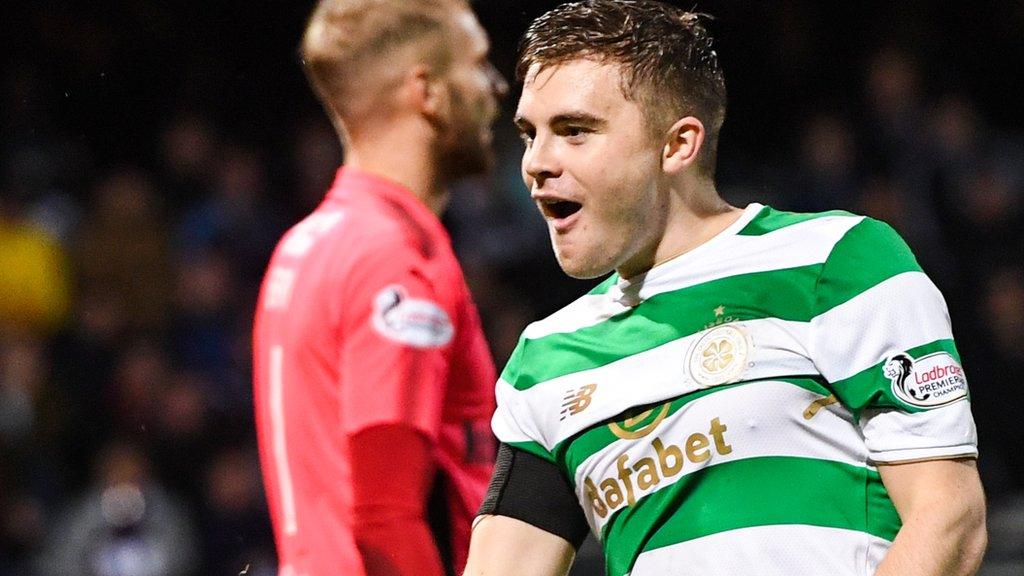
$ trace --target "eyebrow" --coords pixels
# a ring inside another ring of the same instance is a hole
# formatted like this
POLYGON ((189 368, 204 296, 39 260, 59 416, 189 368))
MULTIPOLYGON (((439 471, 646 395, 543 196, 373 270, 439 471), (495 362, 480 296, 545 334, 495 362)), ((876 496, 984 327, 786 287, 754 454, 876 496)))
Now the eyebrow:
POLYGON ((550 121, 551 126, 557 126, 567 124, 583 124, 589 126, 598 126, 603 125, 607 122, 603 119, 586 112, 578 111, 574 111, 556 115, 550 121))
MULTIPOLYGON (((606 125, 607 121, 603 119, 586 112, 580 111, 572 111, 558 114, 551 118, 549 123, 552 127, 556 127, 568 124, 581 124, 590 127, 600 127, 606 125)), ((522 115, 516 115, 513 122, 521 132, 534 125, 522 115)))

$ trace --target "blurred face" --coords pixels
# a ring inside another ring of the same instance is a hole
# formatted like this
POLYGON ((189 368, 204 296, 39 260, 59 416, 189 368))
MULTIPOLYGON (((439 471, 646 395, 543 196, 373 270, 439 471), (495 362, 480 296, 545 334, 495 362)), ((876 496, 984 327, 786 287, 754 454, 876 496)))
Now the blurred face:
POLYGON ((617 65, 577 60, 539 70, 536 64, 527 74, 515 121, 526 145, 522 163, 522 176, 536 204, 547 221, 554 252, 562 269, 573 278, 593 278, 615 269, 628 278, 648 270, 665 229, 668 195, 660 189, 662 144, 650 135, 638 104, 626 99, 620 87, 622 78, 617 65))
POLYGON ((447 76, 450 101, 447 110, 448 130, 444 133, 438 153, 438 160, 443 168, 445 177, 450 179, 481 173, 487 170, 493 161, 491 146, 493 137, 491 128, 498 112, 498 98, 507 91, 507 84, 487 59, 489 44, 486 34, 470 11, 463 11, 454 16, 452 63, 447 76))

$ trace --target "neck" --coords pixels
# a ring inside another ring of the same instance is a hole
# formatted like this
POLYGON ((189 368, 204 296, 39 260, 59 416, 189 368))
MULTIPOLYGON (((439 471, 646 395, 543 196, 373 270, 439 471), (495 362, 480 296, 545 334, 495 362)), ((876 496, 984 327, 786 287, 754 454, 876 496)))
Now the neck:
POLYGON ((447 205, 448 193, 432 154, 431 137, 415 120, 388 119, 390 120, 349 132, 345 146, 345 166, 381 176, 400 184, 409 190, 434 213, 439 217, 447 205))
POLYGON ((723 231, 738 220, 743 210, 730 205, 722 199, 711 181, 699 180, 686 187, 669 190, 664 220, 661 225, 662 233, 653 243, 643 256, 625 264, 617 270, 621 278, 628 279, 643 274, 656 266, 693 250, 723 231))

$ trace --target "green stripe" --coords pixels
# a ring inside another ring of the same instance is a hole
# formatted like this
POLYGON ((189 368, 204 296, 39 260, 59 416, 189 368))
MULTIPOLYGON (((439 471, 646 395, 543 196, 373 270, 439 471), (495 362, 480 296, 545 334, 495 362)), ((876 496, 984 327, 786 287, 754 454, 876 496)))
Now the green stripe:
POLYGON ((820 264, 785 269, 736 275, 653 296, 638 307, 593 326, 584 327, 574 332, 554 334, 536 339, 522 339, 502 374, 502 378, 519 390, 528 389, 538 383, 568 374, 599 367, 695 333, 716 321, 715 306, 722 305, 725 309, 725 318, 733 321, 769 318, 798 321, 810 321, 813 312, 812 289, 821 268, 820 264))
MULTIPOLYGON (((613 434, 607 425, 599 424, 578 435, 561 442, 552 449, 556 461, 561 464, 571 482, 575 485, 575 471, 579 465, 595 454, 603 450, 620 439, 613 434)), ((823 396, 829 396, 832 392, 821 384, 821 377, 798 377, 794 378, 771 378, 748 381, 696 391, 679 397, 671 401, 666 420, 684 407, 697 400, 722 391, 766 381, 785 382, 823 396)), ((662 405, 658 404, 639 407, 612 418, 609 422, 619 422, 646 409, 662 405)))
POLYGON ((737 234, 743 236, 759 236, 796 224, 810 220, 831 216, 844 216, 851 217, 856 216, 848 212, 838 210, 818 213, 797 213, 781 211, 766 206, 737 234))
POLYGON ((610 574, 626 574, 641 552, 731 530, 757 526, 795 524, 845 529, 865 532, 890 541, 894 539, 901 522, 876 471, 833 461, 788 457, 762 457, 722 463, 685 476, 675 483, 643 498, 633 506, 617 512, 601 532, 610 574))
MULTIPOLYGON (((887 359, 883 359, 879 363, 852 376, 832 383, 832 387, 843 404, 854 411, 855 417, 859 418, 859 412, 865 408, 881 407, 896 408, 909 412, 920 412, 928 409, 907 404, 898 399, 892 391, 891 382, 884 374, 883 367, 887 359)), ((940 339, 905 351, 912 357, 917 358, 936 352, 947 351, 957 362, 961 361, 953 339, 940 339)))
POLYGON ((617 273, 613 273, 607 278, 592 289, 586 294, 591 295, 598 295, 607 293, 612 286, 616 285, 619 280, 619 276, 617 273))
MULTIPOLYGON (((726 318, 736 321, 769 318, 796 321, 807 321, 851 299, 887 279, 901 273, 922 271, 909 248, 892 228, 879 221, 866 218, 847 232, 834 248, 825 263, 771 271, 740 274, 653 296, 638 307, 602 322, 568 333, 558 333, 536 339, 522 339, 501 376, 519 390, 525 390, 541 382, 568 374, 596 368, 701 331, 716 319, 713 310, 719 303, 726 308, 726 318)), ((614 279, 614 275, 597 288, 606 290, 614 279)))
POLYGON ((904 272, 921 272, 920 267, 910 249, 900 236, 889 225, 877 220, 866 218, 847 232, 832 250, 822 270, 821 277, 815 290, 817 299, 815 307, 818 314, 823 313, 853 298, 887 279, 904 272))

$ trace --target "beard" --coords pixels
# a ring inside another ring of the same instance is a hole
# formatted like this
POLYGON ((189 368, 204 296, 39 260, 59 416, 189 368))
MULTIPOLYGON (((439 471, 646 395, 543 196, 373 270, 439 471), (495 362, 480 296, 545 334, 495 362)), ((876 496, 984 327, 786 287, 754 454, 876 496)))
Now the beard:
POLYGON ((439 143, 435 152, 435 159, 443 179, 449 181, 465 177, 483 174, 490 170, 494 163, 494 153, 486 135, 490 129, 490 122, 473 117, 472 111, 465 98, 456 91, 453 91, 452 104, 453 115, 445 137, 439 143))
POLYGON ((451 145, 442 147, 437 153, 437 160, 443 179, 450 181, 465 177, 483 174, 490 170, 495 162, 490 146, 477 134, 471 133, 464 135, 460 135, 451 145))

